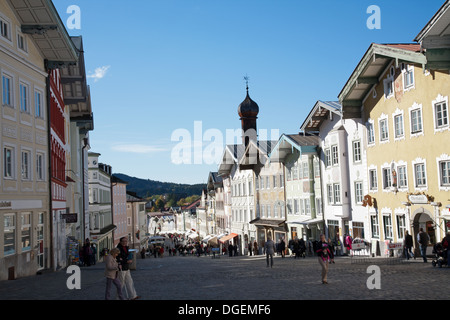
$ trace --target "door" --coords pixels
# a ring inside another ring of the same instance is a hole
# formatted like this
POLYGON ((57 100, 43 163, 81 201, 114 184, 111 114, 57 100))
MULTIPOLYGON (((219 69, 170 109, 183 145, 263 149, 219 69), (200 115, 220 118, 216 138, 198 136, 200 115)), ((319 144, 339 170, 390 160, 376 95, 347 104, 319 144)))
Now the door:
POLYGON ((45 265, 44 241, 44 215, 43 213, 39 213, 38 217, 37 234, 37 258, 38 270, 40 270, 44 269, 45 265))

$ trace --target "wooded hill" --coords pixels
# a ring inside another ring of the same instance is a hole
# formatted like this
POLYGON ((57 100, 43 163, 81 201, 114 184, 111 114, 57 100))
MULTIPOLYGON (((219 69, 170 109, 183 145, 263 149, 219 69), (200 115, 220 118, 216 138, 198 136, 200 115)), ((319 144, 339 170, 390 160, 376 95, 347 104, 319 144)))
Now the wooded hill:
POLYGON ((128 183, 127 187, 127 191, 135 192, 139 197, 143 198, 147 198, 153 195, 173 194, 177 195, 177 198, 183 198, 194 195, 201 195, 202 189, 207 186, 204 184, 194 184, 194 185, 165 182, 156 181, 148 179, 143 179, 129 176, 125 174, 118 173, 113 175, 114 176, 128 183))

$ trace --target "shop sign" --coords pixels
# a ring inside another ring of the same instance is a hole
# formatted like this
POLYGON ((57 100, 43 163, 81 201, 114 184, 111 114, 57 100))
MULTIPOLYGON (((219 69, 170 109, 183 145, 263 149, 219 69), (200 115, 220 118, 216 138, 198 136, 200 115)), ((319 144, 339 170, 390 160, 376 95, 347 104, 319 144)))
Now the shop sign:
POLYGON ((413 204, 426 204, 428 203, 428 199, 427 195, 421 194, 411 194, 409 195, 408 196, 408 200, 413 204))
POLYGON ((366 247, 365 243, 353 243, 352 246, 352 250, 356 250, 365 249, 366 247))
POLYGON ((389 249, 392 250, 398 250, 403 248, 403 243, 389 243, 388 246, 389 249))
POLYGON ((64 219, 66 223, 77 223, 77 216, 78 216, 75 212, 74 214, 66 213, 61 215, 62 219, 64 219))
POLYGON ((10 201, 0 201, 0 209, 11 209, 12 207, 12 202, 10 201))

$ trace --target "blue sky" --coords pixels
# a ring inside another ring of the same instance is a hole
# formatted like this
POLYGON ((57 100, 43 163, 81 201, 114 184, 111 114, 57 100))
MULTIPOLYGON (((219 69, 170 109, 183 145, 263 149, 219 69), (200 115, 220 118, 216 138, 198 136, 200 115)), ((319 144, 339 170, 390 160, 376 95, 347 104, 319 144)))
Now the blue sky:
MULTIPOLYGON (((445 0, 420 1, 416 0, 350 0, 342 1, 332 0, 314 1, 292 0, 135 0, 127 2, 112 0, 52 0, 66 26, 71 14, 66 12, 69 6, 76 5, 81 9, 81 29, 68 29, 69 35, 83 35, 86 65, 91 91, 95 129, 91 134, 91 150, 101 153, 101 161, 112 166, 115 173, 123 173, 140 178, 179 183, 206 183, 209 171, 217 171, 217 164, 194 164, 194 154, 190 164, 173 164, 171 153, 179 142, 170 140, 176 129, 184 129, 194 137, 194 122, 201 121, 203 132, 214 128, 225 135, 226 129, 240 129, 237 107, 245 99, 245 74, 249 76, 250 97, 259 104, 258 129, 275 129, 282 133, 297 133, 301 124, 317 100, 336 100, 340 91, 371 43, 410 43, 441 6, 445 0), (366 9, 371 5, 377 5, 381 12, 381 29, 370 30, 365 23, 371 15, 366 9)), ((212 142, 203 141, 204 150, 212 142)))

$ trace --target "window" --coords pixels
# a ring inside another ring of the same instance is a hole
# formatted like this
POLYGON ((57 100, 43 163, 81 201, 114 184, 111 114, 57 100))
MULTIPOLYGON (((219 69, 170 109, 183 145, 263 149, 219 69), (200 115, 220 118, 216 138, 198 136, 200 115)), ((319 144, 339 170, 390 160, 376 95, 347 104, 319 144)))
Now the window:
POLYGON ((340 184, 333 184, 334 194, 334 203, 337 204, 341 203, 340 188, 340 184))
POLYGON ((267 205, 267 217, 270 218, 271 216, 271 205, 267 205))
POLYGON ((395 137, 396 138, 400 138, 404 136, 403 121, 403 116, 401 113, 400 115, 396 115, 394 118, 395 137))
POLYGON ((316 208, 316 213, 317 215, 321 215, 322 213, 322 202, 321 198, 316 198, 316 205, 315 210, 316 208))
POLYGON ((281 176, 280 174, 279 179, 280 184, 279 184, 282 189, 284 186, 284 178, 282 174, 281 176))
POLYGON ((393 75, 394 71, 392 66, 390 73, 391 71, 391 75, 388 76, 383 82, 384 86, 384 90, 385 98, 387 98, 387 99, 393 96, 394 94, 394 79, 393 75))
POLYGON ((22 251, 27 251, 31 249, 31 213, 22 213, 21 218, 22 219, 21 224, 21 243, 22 251))
POLYGON ((308 162, 304 162, 302 163, 303 171, 303 177, 304 179, 308 179, 309 177, 309 167, 308 162))
POLYGON ((365 239, 364 230, 364 223, 362 222, 354 222, 352 223, 353 227, 353 237, 356 238, 365 239))
POLYGON ((298 174, 299 176, 298 170, 298 166, 295 164, 292 168, 292 177, 293 175, 292 179, 294 180, 298 180, 298 174))
POLYGON ((403 80, 405 90, 414 87, 414 67, 412 66, 408 66, 404 68, 403 72, 403 76, 404 82, 403 80))
POLYGON ((361 160, 361 143, 358 139, 358 141, 353 141, 353 161, 356 162, 360 162, 361 160))
POLYGON ((382 119, 379 121, 380 129, 380 141, 385 141, 389 139, 388 124, 388 120, 386 119, 382 119))
POLYGON ((21 165, 21 176, 22 180, 30 180, 30 152, 28 151, 22 151, 22 157, 21 155, 22 160, 21 165))
POLYGON ((261 217, 265 217, 265 206, 263 205, 261 205, 261 211, 260 209, 261 213, 261 217))
POLYGON ((393 238, 393 234, 392 223, 391 215, 390 214, 388 215, 383 215, 383 216, 384 234, 386 239, 391 239, 393 238))
POLYGON ((44 174, 44 155, 40 153, 39 152, 36 156, 36 176, 37 180, 42 181, 45 179, 44 174))
POLYGON ((339 146, 335 145, 331 147, 332 157, 332 163, 333 165, 337 165, 339 164, 339 160, 338 147, 339 146))
POLYGON ((391 187, 392 186, 391 173, 391 169, 389 168, 384 168, 382 169, 383 177, 383 189, 386 189, 391 187))
POLYGON ((435 104, 435 113, 436 125, 436 129, 447 127, 448 127, 449 123, 448 116, 448 109, 447 104, 446 102, 443 102, 435 104))
POLYGON ((293 208, 292 206, 293 204, 292 199, 288 199, 287 202, 287 212, 290 216, 293 212, 293 208))
POLYGON ((355 202, 358 204, 362 204, 363 200, 363 183, 361 182, 355 182, 355 202))
POLYGON ((330 149, 326 149, 325 152, 325 165, 326 167, 330 167, 331 165, 331 151, 330 149))
POLYGON ((24 84, 25 83, 20 83, 19 87, 20 93, 20 110, 24 112, 29 113, 30 112, 29 107, 28 89, 28 85, 24 84))
POLYGON ((11 77, 6 75, 2 75, 2 101, 3 105, 8 106, 13 106, 13 102, 12 97, 13 97, 12 90, 12 84, 13 82, 11 77))
POLYGON ((278 207, 275 203, 274 208, 274 218, 277 218, 278 216, 278 207))
POLYGON ((333 200, 333 187, 330 183, 328 186, 327 184, 327 194, 328 204, 332 204, 334 203, 333 200))
POLYGON ((4 254, 5 256, 15 254, 16 250, 16 232, 15 234, 16 229, 15 216, 14 214, 6 214, 4 217, 4 254))
POLYGON ((450 161, 441 161, 440 163, 439 161, 440 174, 441 186, 450 186, 450 161))
POLYGON ((426 181, 425 163, 419 163, 414 165, 415 179, 415 186, 418 187, 426 187, 427 182, 426 181))
POLYGON ((407 186, 407 175, 406 166, 399 166, 397 167, 398 175, 398 187, 401 188, 406 188, 407 186))
POLYGON ((43 118, 43 110, 42 105, 43 107, 42 97, 42 93, 39 91, 35 91, 34 97, 35 107, 35 116, 41 118, 43 118))
POLYGON ((372 237, 377 238, 379 237, 379 225, 377 215, 371 215, 371 221, 372 237))
POLYGON ((10 147, 5 147, 4 150, 4 177, 7 178, 14 178, 14 149, 10 147))
POLYGON ((0 17, 0 36, 8 40, 11 40, 10 25, 11 24, 4 19, 0 17))
POLYGON ((371 191, 376 190, 377 190, 378 186, 377 185, 377 173, 376 169, 371 169, 373 170, 369 170, 369 177, 370 189, 371 191))
POLYGON ((277 176, 273 176, 273 188, 277 188, 277 176))
POLYGON ((253 188, 252 181, 249 181, 248 184, 248 189, 249 195, 253 195, 253 188))
POLYGON ((26 39, 23 34, 19 33, 17 35, 17 44, 19 49, 26 53, 27 51, 27 44, 26 39))
POLYGON ((268 176, 266 176, 266 185, 267 183, 266 188, 269 189, 270 189, 270 177, 268 176))
POLYGON ((422 120, 421 109, 413 109, 415 110, 411 110, 411 133, 413 134, 422 132, 422 120))
POLYGON ((298 199, 294 199, 294 214, 297 215, 299 214, 299 204, 298 199))
POLYGON ((374 126, 372 122, 368 122, 370 123, 367 123, 367 141, 369 145, 375 143, 374 132, 374 126))
POLYGON ((407 230, 406 225, 405 219, 405 215, 397 215, 397 224, 398 238, 404 238, 405 236, 405 231, 407 230))
POLYGON ((264 189, 264 177, 261 177, 260 175, 260 189, 264 189))
POLYGON ((304 202, 304 214, 309 215, 311 214, 311 204, 310 199, 305 199, 304 202))

